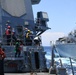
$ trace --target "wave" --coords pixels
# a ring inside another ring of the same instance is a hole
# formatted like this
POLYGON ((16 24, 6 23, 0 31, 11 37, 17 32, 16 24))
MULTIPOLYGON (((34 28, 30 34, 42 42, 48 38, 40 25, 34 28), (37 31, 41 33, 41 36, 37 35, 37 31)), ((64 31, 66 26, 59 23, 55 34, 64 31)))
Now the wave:
MULTIPOLYGON (((55 59, 57 66, 61 66, 59 65, 60 63, 59 59, 63 60, 62 61, 63 66, 68 70, 66 71, 70 74, 68 75, 72 75, 72 72, 70 60, 69 58, 59 58, 61 57, 57 58, 59 57, 55 58, 55 59)), ((44 49, 46 53, 46 56, 45 54, 47 68, 50 68, 51 64, 51 47, 44 47, 44 49)), ((75 74, 73 75, 76 75, 76 60, 73 60, 72 58, 72 63, 74 71, 75 74)), ((57 53, 56 55, 58 55, 57 53)))

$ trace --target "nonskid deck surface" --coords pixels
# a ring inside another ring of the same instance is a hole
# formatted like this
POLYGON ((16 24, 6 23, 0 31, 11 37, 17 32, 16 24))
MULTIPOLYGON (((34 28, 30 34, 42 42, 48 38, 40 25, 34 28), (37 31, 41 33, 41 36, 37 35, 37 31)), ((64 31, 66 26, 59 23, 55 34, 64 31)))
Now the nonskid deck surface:
MULTIPOLYGON (((6 73, 3 75, 30 75, 30 73, 6 73)), ((36 74, 32 74, 35 75, 52 75, 48 73, 38 73, 36 74)))

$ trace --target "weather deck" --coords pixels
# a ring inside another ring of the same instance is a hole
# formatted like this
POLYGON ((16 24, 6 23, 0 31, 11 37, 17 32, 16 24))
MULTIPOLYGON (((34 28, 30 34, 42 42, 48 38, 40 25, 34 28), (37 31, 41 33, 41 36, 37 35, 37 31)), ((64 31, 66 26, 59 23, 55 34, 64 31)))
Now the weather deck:
MULTIPOLYGON (((5 75, 30 75, 30 73, 5 73, 5 75)), ((43 73, 39 73, 35 74, 32 75, 53 75, 55 74, 43 73)))

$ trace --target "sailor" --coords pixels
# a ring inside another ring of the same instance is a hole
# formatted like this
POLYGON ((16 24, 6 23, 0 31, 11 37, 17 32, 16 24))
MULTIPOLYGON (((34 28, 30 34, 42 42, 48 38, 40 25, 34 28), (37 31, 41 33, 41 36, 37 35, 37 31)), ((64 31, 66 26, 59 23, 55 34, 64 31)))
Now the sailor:
POLYGON ((15 30, 16 29, 12 28, 12 34, 15 34, 15 30))
POLYGON ((0 46, 0 75, 4 75, 4 62, 5 54, 2 48, 1 49, 1 44, 0 46))
POLYGON ((5 31, 8 27, 9 25, 10 27, 10 23, 9 19, 6 23, 5 31))
POLYGON ((25 30, 26 33, 28 30, 28 28, 23 29, 25 30))
POLYGON ((21 53, 20 46, 20 40, 18 38, 15 45, 15 49, 16 53, 15 51, 15 57, 17 57, 17 54, 19 58, 21 53))
POLYGON ((34 38, 34 42, 36 46, 40 46, 40 45, 41 40, 38 36, 34 38))
POLYGON ((29 34, 32 32, 29 30, 28 30, 26 34, 26 38, 30 38, 29 34))
POLYGON ((25 36, 26 41, 26 45, 32 45, 32 35, 31 37, 32 34, 30 30, 28 28, 28 30, 25 36))
POLYGON ((16 29, 12 28, 12 38, 13 42, 12 40, 13 44, 15 43, 17 39, 15 35, 15 30, 16 29))
POLYGON ((11 26, 8 26, 5 33, 6 35, 7 41, 7 45, 10 45, 11 39, 11 26))

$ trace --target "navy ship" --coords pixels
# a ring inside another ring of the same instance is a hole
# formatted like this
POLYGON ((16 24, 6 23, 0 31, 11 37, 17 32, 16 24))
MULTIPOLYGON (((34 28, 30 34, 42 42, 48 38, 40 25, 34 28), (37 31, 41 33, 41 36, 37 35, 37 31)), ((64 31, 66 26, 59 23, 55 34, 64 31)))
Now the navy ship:
POLYGON ((52 46, 52 56, 51 60, 52 58, 51 68, 50 72, 53 73, 51 72, 55 70, 58 71, 60 74, 61 75, 72 75, 70 74, 75 75, 75 71, 76 71, 74 68, 75 67, 74 62, 76 62, 76 29, 74 30, 67 35, 69 36, 63 36, 65 37, 57 38, 59 39, 55 41, 57 42, 52 43, 51 48, 52 46), (65 59, 65 60, 68 59, 68 60, 70 64, 70 65, 67 64, 67 65, 65 65, 66 63, 64 64, 63 60, 65 59), (69 70, 69 68, 71 70, 71 74, 69 70), (61 74, 61 73, 62 73, 63 74, 61 74), (67 66, 68 65, 68 67, 67 66))
POLYGON ((56 39, 56 45, 55 43, 56 49, 59 53, 61 56, 66 57, 70 57, 74 59, 76 59, 76 49, 75 51, 76 47, 76 29, 72 31, 68 34, 69 35, 58 39, 57 41, 56 39))
POLYGON ((37 12, 37 17, 36 21, 34 21, 34 17, 32 7, 32 5, 39 4, 41 0, 0 0, 0 44, 1 44, 3 49, 4 49, 6 56, 6 58, 4 60, 4 72, 12 73, 17 72, 29 72, 34 70, 35 71, 47 71, 46 61, 44 49, 42 45, 40 40, 41 40, 40 35, 48 29, 50 28, 47 25, 47 23, 49 20, 47 13, 48 12, 45 12, 41 11, 37 12), (19 57, 15 57, 15 46, 16 40, 19 40, 20 43, 21 53, 19 57), (10 28, 14 33, 15 31, 15 35, 14 39, 12 36, 14 35, 10 34, 11 38, 7 38, 5 33, 7 29, 8 28, 10 28), (30 37, 32 38, 27 41, 26 42, 25 32, 26 34, 26 29, 29 29, 31 33, 30 37), (39 38, 40 39, 37 39, 35 38, 39 38), (11 39, 10 40, 10 41, 7 40, 11 39), (36 39, 36 41, 34 40, 36 39))

